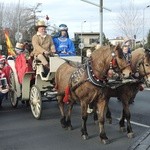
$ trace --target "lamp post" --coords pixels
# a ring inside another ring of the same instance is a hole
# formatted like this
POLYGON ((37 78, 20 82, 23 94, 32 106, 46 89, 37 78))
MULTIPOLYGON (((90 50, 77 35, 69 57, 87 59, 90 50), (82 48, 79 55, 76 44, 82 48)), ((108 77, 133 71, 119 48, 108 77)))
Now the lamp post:
POLYGON ((100 46, 102 46, 103 38, 103 0, 100 0, 100 5, 99 9, 100 13, 100 36, 99 39, 100 37, 99 42, 100 46))
POLYGON ((81 51, 81 63, 83 59, 83 57, 82 59, 83 55, 83 50, 84 46, 82 34, 83 30, 83 24, 87 22, 86 21, 82 21, 84 22, 81 22, 81 44, 80 42, 79 47, 81 51))
POLYGON ((81 43, 83 43, 83 39, 82 35, 83 29, 83 24, 87 22, 86 21, 82 21, 84 22, 81 22, 81 43))
POLYGON ((150 5, 147 5, 143 10, 143 48, 145 43, 144 39, 145 33, 144 34, 145 30, 144 32, 145 24, 145 9, 150 7, 150 5))
POLYGON ((100 19, 99 27, 100 29, 100 33, 99 37, 100 35, 99 42, 102 47, 103 35, 103 9, 110 11, 112 11, 110 9, 103 7, 103 0, 100 0, 100 4, 99 5, 94 3, 87 0, 80 0, 82 1, 93 5, 99 7, 100 19))
POLYGON ((17 33, 16 39, 19 43, 19 38, 20 26, 20 0, 18 2, 18 22, 17 31, 16 35, 17 33))
POLYGON ((42 3, 37 3, 37 4, 33 9, 34 21, 34 25, 35 27, 36 17, 36 13, 40 13, 42 12, 36 9, 38 9, 41 4, 42 6, 42 3))

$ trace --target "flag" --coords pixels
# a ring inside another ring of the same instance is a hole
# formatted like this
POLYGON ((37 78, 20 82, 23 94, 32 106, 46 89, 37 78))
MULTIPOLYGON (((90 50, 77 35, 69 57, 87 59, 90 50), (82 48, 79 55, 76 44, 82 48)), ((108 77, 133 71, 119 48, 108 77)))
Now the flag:
POLYGON ((4 32, 6 41, 7 48, 8 54, 9 55, 15 56, 16 55, 13 47, 9 37, 8 31, 5 30, 4 32))

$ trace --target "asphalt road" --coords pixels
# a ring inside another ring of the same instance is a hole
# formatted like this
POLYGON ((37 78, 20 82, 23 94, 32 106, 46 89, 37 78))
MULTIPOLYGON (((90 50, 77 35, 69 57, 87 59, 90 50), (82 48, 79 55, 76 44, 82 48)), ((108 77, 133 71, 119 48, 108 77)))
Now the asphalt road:
POLYGON ((128 139, 126 133, 119 132, 118 118, 120 117, 121 107, 122 109, 121 103, 116 100, 115 98, 111 98, 110 103, 110 108, 112 112, 113 122, 111 125, 106 122, 105 126, 107 135, 112 143, 105 145, 101 143, 99 137, 99 130, 98 125, 95 125, 93 121, 93 116, 89 115, 87 124, 89 139, 84 141, 81 137, 80 127, 81 125, 80 107, 78 104, 74 106, 72 117, 72 122, 74 130, 70 131, 62 129, 60 125, 60 115, 58 107, 56 102, 43 102, 43 109, 41 119, 39 120, 34 119, 31 112, 30 107, 27 107, 20 102, 16 109, 12 108, 9 100, 5 100, 3 104, 3 108, 0 108, 0 150, 100 150, 112 150, 116 149, 127 150, 150 128, 150 118, 149 120, 150 112, 150 103, 149 105, 150 100, 149 96, 150 91, 145 91, 137 93, 136 101, 130 107, 131 113, 132 127, 135 134, 135 137, 131 139, 128 139))

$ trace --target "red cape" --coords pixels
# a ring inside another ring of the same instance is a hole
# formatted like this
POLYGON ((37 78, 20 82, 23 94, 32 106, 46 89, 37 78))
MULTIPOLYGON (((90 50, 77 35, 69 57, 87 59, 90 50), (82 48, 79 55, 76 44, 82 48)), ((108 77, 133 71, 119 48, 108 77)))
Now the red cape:
POLYGON ((19 55, 18 55, 15 61, 16 72, 17 72, 19 83, 22 84, 23 78, 26 72, 29 72, 33 71, 32 66, 32 62, 31 64, 32 60, 28 60, 28 63, 25 57, 25 54, 23 53, 19 55))

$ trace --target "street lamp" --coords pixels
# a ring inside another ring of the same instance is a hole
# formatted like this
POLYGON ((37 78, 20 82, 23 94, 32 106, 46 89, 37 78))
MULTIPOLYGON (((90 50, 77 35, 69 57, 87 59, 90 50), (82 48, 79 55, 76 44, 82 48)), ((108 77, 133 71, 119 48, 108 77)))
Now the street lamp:
POLYGON ((150 7, 150 5, 146 6, 143 10, 143 48, 145 43, 144 38, 144 34, 145 22, 145 9, 150 7))
POLYGON ((36 18, 36 13, 41 13, 41 11, 35 11, 34 9, 34 24, 35 26, 36 18))
POLYGON ((99 37, 100 35, 99 42, 102 47, 103 35, 103 9, 110 11, 112 11, 110 9, 103 7, 103 0, 100 0, 100 4, 99 5, 94 3, 87 0, 80 0, 82 1, 93 5, 99 7, 99 12, 100 16, 99 14, 100 18, 100 23, 99 24, 100 28, 99 26, 100 30, 100 34, 99 37))
POLYGON ((86 21, 82 21, 84 22, 81 22, 81 44, 80 42, 79 47, 81 51, 81 63, 83 59, 83 57, 82 59, 83 55, 83 51, 84 45, 82 34, 83 30, 83 24, 87 22, 86 21))
POLYGON ((36 9, 38 9, 41 4, 42 6, 42 3, 37 3, 37 5, 33 8, 34 20, 34 24, 35 26, 36 18, 36 13, 40 13, 42 12, 36 9))
POLYGON ((16 40, 19 41, 19 37, 20 25, 20 0, 18 2, 18 22, 17 31, 16 35, 17 33, 16 40))
POLYGON ((83 29, 83 24, 87 22, 86 21, 82 21, 84 22, 81 22, 81 43, 83 43, 83 39, 82 35, 83 29))

